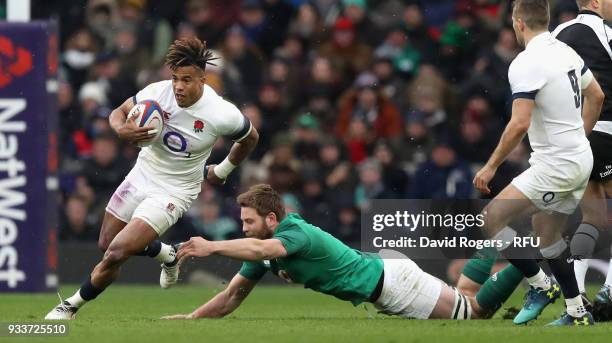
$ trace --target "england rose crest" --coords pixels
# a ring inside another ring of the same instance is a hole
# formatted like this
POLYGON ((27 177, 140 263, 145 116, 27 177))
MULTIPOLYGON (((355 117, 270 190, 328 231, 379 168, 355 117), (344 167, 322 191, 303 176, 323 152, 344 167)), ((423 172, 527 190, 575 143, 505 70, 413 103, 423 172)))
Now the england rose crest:
POLYGON ((204 123, 202 121, 198 120, 197 119, 194 123, 194 131, 195 133, 199 133, 202 132, 204 127, 204 123))

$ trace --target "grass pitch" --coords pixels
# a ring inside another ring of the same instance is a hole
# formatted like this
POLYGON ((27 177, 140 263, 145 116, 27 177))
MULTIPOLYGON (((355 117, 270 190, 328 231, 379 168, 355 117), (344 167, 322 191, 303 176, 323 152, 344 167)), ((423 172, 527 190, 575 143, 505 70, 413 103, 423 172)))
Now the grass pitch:
MULTIPOLYGON (((213 296, 218 290, 194 286, 178 286, 169 290, 163 290, 153 286, 113 285, 95 301, 85 306, 79 313, 76 320, 69 323, 69 335, 65 337, 0 337, 0 342, 84 342, 88 343, 107 342, 167 342, 171 343, 188 342, 267 342, 451 342, 455 343, 522 342, 612 342, 612 323, 605 324, 599 323, 594 327, 546 328, 542 326, 556 318, 562 311, 562 300, 548 307, 538 320, 526 326, 514 326, 510 320, 502 320, 503 309, 491 320, 465 321, 461 322, 446 320, 409 320, 376 314, 371 305, 354 307, 349 303, 297 287, 257 287, 238 310, 227 318, 190 321, 167 321, 157 319, 163 315, 189 312, 213 296)), ((50 309, 58 303, 57 295, 0 294, 0 322, 39 322, 50 309)), ((519 289, 505 305, 519 307, 522 303, 523 290, 519 289)), ((77 285, 62 287, 61 293, 66 296, 72 294, 77 285)), ((594 289, 588 294, 594 294, 594 289)))

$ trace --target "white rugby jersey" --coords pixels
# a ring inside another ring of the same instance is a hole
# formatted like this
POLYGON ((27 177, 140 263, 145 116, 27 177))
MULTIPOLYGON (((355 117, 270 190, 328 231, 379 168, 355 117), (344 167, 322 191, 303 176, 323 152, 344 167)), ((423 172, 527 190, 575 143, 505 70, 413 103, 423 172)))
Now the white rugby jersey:
POLYGON ((225 100, 210 87, 205 85, 202 97, 190 107, 182 108, 178 106, 173 92, 171 79, 150 84, 135 95, 133 99, 135 103, 145 100, 153 100, 158 102, 164 112, 164 128, 161 136, 157 141, 150 145, 141 149, 137 162, 154 180, 171 187, 185 194, 197 194, 200 190, 205 164, 217 139, 223 135, 235 141, 239 141, 246 137, 251 131, 251 123, 239 110, 236 106, 225 100))
POLYGON ((554 38, 548 31, 534 37, 528 44, 525 50, 519 54, 511 64, 508 72, 513 99, 522 98, 534 99, 535 103, 528 132, 528 136, 533 152, 533 157, 547 159, 558 157, 570 157, 574 154, 582 152, 590 148, 583 126, 582 114, 581 91, 589 85, 593 78, 592 74, 578 54, 564 43, 554 38))

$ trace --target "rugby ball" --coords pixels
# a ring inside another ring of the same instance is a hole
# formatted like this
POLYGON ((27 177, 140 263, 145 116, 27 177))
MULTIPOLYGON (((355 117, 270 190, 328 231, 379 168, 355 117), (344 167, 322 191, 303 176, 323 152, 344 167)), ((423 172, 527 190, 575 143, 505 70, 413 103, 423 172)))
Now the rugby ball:
POLYGON ((164 124, 163 121, 163 112, 158 102, 151 100, 144 100, 139 102, 132 108, 127 117, 129 119, 135 116, 135 123, 140 127, 152 127, 152 130, 155 130, 155 136, 149 140, 137 142, 138 147, 144 147, 149 145, 158 140, 162 133, 164 124))

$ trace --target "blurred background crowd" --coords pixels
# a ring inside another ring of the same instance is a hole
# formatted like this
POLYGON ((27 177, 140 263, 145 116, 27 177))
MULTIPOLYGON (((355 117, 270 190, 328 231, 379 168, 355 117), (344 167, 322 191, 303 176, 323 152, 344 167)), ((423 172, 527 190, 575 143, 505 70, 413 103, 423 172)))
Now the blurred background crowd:
MULTIPOLYGON (((151 82, 171 78, 163 62, 167 48, 174 39, 194 35, 205 41, 219 59, 207 69, 207 83, 241 109, 260 132, 260 142, 254 153, 229 179, 224 187, 212 187, 204 182, 199 198, 164 239, 179 241, 196 234, 215 240, 242 236, 235 196, 253 183, 268 182, 281 192, 287 208, 349 243, 360 238, 360 211, 370 205, 370 199, 417 198, 479 198, 471 183, 475 170, 484 163, 495 146, 510 114, 510 91, 507 78, 508 66, 519 51, 512 29, 509 0, 105 0, 76 1, 49 0, 33 5, 33 18, 54 18, 59 22, 61 53, 59 112, 62 190, 60 240, 96 240, 107 201, 130 169, 138 155, 138 148, 119 141, 107 123, 111 110, 151 82)), ((529 149, 524 144, 511 153, 509 160, 500 168, 492 186, 493 196, 526 167, 529 149)), ((574 0, 552 0, 552 27, 575 17, 577 10, 574 0)), ((208 163, 218 163, 228 154, 232 141, 219 140, 208 163)))

